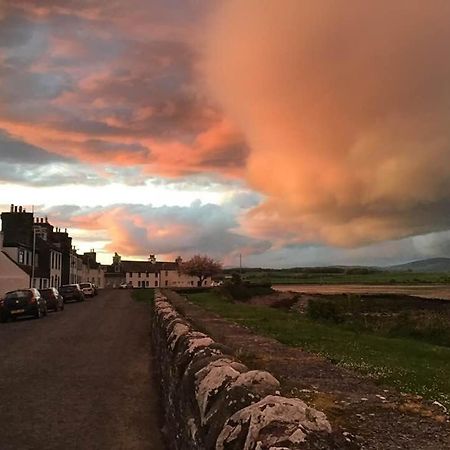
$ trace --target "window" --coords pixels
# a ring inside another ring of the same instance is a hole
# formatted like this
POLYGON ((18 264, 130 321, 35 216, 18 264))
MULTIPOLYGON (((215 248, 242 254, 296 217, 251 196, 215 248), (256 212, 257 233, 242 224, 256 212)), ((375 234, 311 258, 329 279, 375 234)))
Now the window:
POLYGON ((133 272, 130 272, 129 275, 130 278, 134 277, 133 276, 133 272))
POLYGON ((19 250, 18 255, 18 262, 19 264, 23 264, 24 262, 24 254, 23 250, 19 250))
POLYGON ((149 275, 149 272, 146 272, 146 276, 148 279, 149 275))
POLYGON ((168 276, 168 271, 166 269, 165 274, 165 276, 168 276))
POLYGON ((149 287, 149 281, 146 281, 146 286, 149 287))
POLYGON ((138 272, 138 278, 141 278, 141 272, 138 272))
POLYGON ((165 280, 165 286, 168 286, 168 280, 165 280))
POLYGON ((155 280, 155 287, 158 287, 158 280, 155 280))

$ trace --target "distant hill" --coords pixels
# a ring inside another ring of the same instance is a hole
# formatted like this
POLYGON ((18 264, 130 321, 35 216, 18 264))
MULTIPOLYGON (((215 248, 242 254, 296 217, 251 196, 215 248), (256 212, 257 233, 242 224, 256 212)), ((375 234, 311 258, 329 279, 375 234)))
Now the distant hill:
POLYGON ((387 269, 398 271, 428 272, 450 272, 450 258, 440 257, 442 258, 432 258, 423 260, 415 261, 408 263, 397 265, 391 266, 387 269))

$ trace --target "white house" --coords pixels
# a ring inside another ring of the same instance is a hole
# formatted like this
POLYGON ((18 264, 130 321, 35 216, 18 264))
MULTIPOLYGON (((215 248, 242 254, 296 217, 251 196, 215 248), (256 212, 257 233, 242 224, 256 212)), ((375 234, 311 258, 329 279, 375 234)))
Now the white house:
MULTIPOLYGON (((173 262, 163 262, 157 261, 152 254, 148 261, 120 261, 120 266, 118 267, 123 275, 125 282, 129 285, 137 288, 142 287, 150 288, 155 287, 196 287, 198 282, 198 278, 194 276, 190 276, 182 272, 181 267, 181 258, 173 262)), ((211 283, 211 278, 207 278, 203 283, 203 286, 209 286, 211 283)), ((114 265, 108 270, 112 273, 116 272, 114 265)))

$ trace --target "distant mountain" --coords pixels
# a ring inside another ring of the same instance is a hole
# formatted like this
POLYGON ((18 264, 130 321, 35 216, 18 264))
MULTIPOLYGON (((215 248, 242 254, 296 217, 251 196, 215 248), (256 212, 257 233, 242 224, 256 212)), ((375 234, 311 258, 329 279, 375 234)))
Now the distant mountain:
POLYGON ((425 272, 450 272, 450 258, 440 257, 442 258, 432 258, 423 260, 415 261, 408 263, 397 265, 391 266, 387 269, 391 270, 400 271, 425 272))

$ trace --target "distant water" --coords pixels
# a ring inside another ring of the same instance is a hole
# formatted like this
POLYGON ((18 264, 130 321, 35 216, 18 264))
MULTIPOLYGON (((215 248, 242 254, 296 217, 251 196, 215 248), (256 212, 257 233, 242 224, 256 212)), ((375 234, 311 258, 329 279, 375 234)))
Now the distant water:
POLYGON ((304 284, 292 285, 273 285, 273 289, 280 291, 290 291, 306 293, 333 294, 351 293, 358 294, 385 294, 390 293, 412 295, 427 298, 437 298, 450 300, 450 285, 352 285, 308 285, 304 284))

